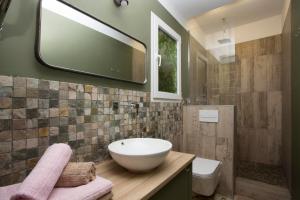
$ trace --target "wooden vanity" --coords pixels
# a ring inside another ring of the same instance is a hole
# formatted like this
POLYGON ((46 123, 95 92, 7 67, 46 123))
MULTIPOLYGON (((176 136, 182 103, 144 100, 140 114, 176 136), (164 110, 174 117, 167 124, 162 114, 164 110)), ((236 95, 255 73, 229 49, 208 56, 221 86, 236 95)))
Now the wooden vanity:
POLYGON ((112 160, 106 161, 96 165, 97 175, 98 175, 112 181, 113 183, 112 196, 113 194, 112 200, 138 200, 142 199, 161 200, 166 200, 170 199, 175 200, 191 200, 192 196, 192 162, 195 156, 191 154, 182 153, 171 151, 162 165, 155 169, 147 173, 143 173, 139 174, 130 172, 121 167, 112 160))

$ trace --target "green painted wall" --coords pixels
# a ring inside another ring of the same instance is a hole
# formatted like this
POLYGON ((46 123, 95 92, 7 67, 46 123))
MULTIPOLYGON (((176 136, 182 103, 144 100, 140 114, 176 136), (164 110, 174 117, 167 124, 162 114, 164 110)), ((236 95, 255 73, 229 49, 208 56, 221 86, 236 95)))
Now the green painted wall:
POLYGON ((292 192, 293 200, 299 200, 300 198, 300 139, 300 125, 299 121, 300 117, 300 55, 299 57, 300 51, 300 38, 299 34, 300 22, 300 0, 293 0, 292 3, 292 192))
POLYGON ((182 39, 182 84, 183 95, 187 97, 188 89, 187 85, 188 63, 188 33, 161 5, 157 0, 130 0, 130 5, 126 8, 117 8, 114 4, 113 0, 67 0, 67 2, 93 15, 103 21, 138 39, 146 44, 148 49, 147 62, 147 75, 148 81, 146 85, 141 85, 119 81, 112 80, 69 72, 52 69, 42 65, 36 60, 34 52, 38 4, 39 0, 12 0, 11 4, 6 17, 4 30, 0 34, 0 74, 7 75, 15 75, 33 77, 54 80, 63 80, 73 82, 86 83, 130 89, 136 89, 146 91, 150 91, 150 50, 151 34, 150 30, 151 18, 151 10, 155 13, 181 35, 182 39))

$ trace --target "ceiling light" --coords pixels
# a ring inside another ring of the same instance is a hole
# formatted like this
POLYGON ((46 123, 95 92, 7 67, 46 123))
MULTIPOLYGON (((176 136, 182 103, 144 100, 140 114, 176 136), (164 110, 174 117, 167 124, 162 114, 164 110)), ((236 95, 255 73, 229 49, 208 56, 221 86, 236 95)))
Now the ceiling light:
POLYGON ((120 7, 125 7, 129 5, 129 1, 127 0, 114 0, 115 4, 119 7, 122 6, 120 7))

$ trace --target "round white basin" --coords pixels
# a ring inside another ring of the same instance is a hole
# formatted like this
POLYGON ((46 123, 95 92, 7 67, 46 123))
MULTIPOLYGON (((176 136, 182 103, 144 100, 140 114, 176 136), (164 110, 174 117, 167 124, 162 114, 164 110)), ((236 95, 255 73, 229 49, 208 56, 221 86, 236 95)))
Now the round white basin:
POLYGON ((131 139, 126 139, 113 142, 108 146, 109 151, 111 156, 117 163, 130 171, 139 172, 143 172, 148 171, 155 168, 161 164, 162 164, 172 147, 172 144, 168 141, 160 139, 146 138, 133 138, 131 139))

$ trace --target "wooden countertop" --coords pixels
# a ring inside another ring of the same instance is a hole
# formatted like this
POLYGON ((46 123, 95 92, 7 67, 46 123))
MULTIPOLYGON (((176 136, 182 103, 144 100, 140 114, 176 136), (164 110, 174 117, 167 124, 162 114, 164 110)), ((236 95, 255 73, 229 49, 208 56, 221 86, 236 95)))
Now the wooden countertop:
POLYGON ((130 172, 125 169, 121 167, 112 160, 106 161, 102 163, 96 165, 96 174, 113 182, 113 186, 112 193, 113 195, 112 200, 140 200, 148 199, 152 196, 163 187, 186 167, 191 163, 195 156, 191 154, 182 153, 171 151, 168 155, 165 161, 162 165, 150 172, 142 174, 138 174, 130 172))

